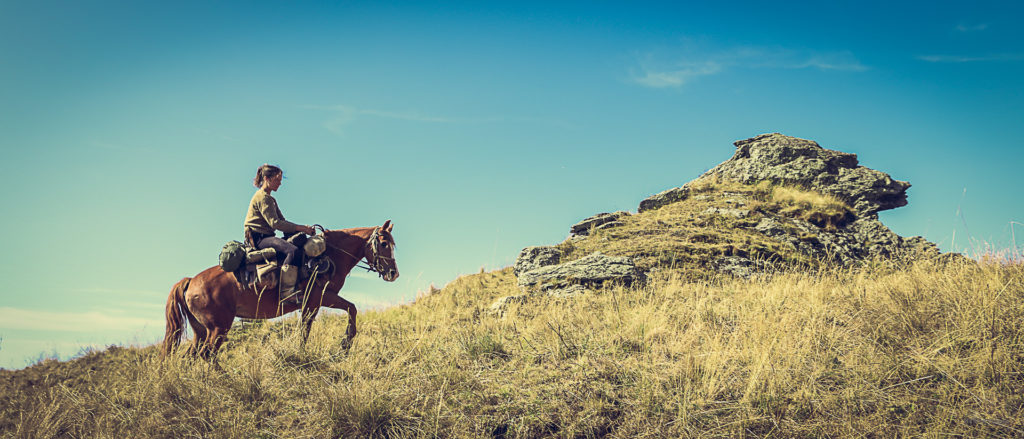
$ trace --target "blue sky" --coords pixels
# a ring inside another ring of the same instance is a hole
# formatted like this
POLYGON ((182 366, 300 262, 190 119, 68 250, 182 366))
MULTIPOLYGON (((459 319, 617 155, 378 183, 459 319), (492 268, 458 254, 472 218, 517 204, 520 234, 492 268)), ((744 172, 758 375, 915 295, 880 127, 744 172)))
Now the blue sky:
POLYGON ((70 356, 85 346, 153 343, 162 331, 162 308, 170 285, 213 264, 223 242, 238 238, 256 167, 265 162, 281 165, 287 177, 276 197, 288 219, 339 228, 395 223, 401 278, 391 284, 357 273, 341 293, 364 309, 409 302, 431 283, 440 286, 463 274, 510 265, 522 247, 561 242, 572 223, 598 212, 635 209, 642 198, 686 182, 733 155, 731 142, 771 131, 814 140, 825 147, 859 154, 861 163, 912 183, 909 206, 882 214, 883 222, 904 236, 923 235, 946 250, 970 252, 985 245, 1003 249, 1024 244, 1024 204, 1019 201, 1024 144, 1016 129, 1024 118, 1024 35, 1017 24, 1024 6, 1008 2, 871 2, 674 4, 626 2, 356 3, 1 1, 0 6, 0 143, 4 173, 0 274, 0 367, 20 367, 42 355, 70 356))

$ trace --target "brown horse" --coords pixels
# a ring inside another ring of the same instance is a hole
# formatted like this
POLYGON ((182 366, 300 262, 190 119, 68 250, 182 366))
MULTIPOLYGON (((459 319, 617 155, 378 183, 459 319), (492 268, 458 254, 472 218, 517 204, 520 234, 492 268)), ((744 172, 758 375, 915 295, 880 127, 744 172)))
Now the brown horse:
POLYGON ((360 260, 365 258, 370 268, 387 281, 394 281, 399 276, 394 256, 394 240, 391 232, 393 225, 389 219, 383 226, 322 231, 327 244, 325 253, 335 267, 331 276, 322 275, 299 284, 306 291, 311 291, 304 300, 304 306, 278 302, 277 290, 260 293, 249 286, 240 284, 232 273, 226 272, 216 265, 191 278, 185 277, 172 287, 166 305, 166 329, 162 354, 167 355, 177 347, 184 335, 184 319, 188 319, 195 336, 189 354, 212 358, 226 339, 235 317, 254 319, 271 319, 294 311, 302 307, 301 342, 305 343, 312 324, 321 306, 346 310, 349 315, 346 344, 356 335, 356 307, 350 302, 338 296, 347 276, 360 260))

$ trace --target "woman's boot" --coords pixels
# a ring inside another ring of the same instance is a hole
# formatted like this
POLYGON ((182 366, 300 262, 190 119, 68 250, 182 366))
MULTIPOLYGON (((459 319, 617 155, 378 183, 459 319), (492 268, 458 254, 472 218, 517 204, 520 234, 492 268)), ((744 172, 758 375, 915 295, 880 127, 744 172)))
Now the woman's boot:
POLYGON ((282 302, 286 302, 298 305, 301 304, 302 292, 295 289, 296 285, 299 267, 292 265, 284 265, 281 269, 281 276, 280 297, 282 302))

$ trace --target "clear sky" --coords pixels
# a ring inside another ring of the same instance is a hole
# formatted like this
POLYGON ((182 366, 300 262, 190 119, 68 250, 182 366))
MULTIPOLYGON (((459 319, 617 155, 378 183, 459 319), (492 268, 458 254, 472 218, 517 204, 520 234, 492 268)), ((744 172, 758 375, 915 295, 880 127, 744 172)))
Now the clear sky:
POLYGON ((357 273, 341 292, 363 309, 409 302, 432 283, 440 287, 459 275, 510 265, 523 246, 560 243, 574 222, 601 211, 634 210, 642 198, 686 182, 733 155, 733 141, 772 131, 814 140, 825 147, 858 154, 862 164, 911 182, 908 207, 882 213, 883 221, 902 236, 923 235, 947 251, 1024 247, 1024 205, 1020 197, 1024 145, 1019 129, 1024 121, 1024 4, 1017 2, 702 2, 698 4, 627 2, 182 2, 4 0, 0 2, 0 146, 4 173, 0 196, 0 338, 0 367, 21 367, 42 355, 72 356, 84 346, 153 343, 163 332, 163 306, 172 283, 214 264, 225 241, 239 238, 256 168, 267 161, 285 169, 286 181, 275 195, 288 220, 337 228, 377 225, 394 220, 401 276, 394 284, 357 273))

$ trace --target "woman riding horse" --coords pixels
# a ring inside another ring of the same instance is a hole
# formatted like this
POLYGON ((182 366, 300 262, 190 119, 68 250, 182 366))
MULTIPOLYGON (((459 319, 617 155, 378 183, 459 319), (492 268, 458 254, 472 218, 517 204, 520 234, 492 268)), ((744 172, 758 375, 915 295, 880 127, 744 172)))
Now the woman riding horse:
POLYGON ((247 244, 258 249, 273 247, 278 254, 285 254, 280 271, 280 299, 295 304, 301 303, 301 296, 295 286, 299 270, 299 247, 281 238, 275 237, 275 230, 282 230, 286 235, 299 232, 312 236, 315 232, 311 226, 294 224, 285 219, 271 193, 279 189, 282 181, 283 173, 279 167, 267 164, 258 167, 253 183, 258 189, 251 199, 243 225, 247 244))
POLYGON ((312 323, 321 307, 326 307, 344 310, 348 312, 347 344, 356 336, 356 306, 338 295, 352 269, 362 260, 385 281, 392 282, 398 278, 399 274, 394 254, 395 243, 392 233, 393 225, 389 219, 381 226, 322 231, 327 246, 323 257, 328 258, 333 269, 306 282, 309 295, 302 304, 280 303, 274 294, 262 294, 251 286, 240 284, 233 274, 216 265, 207 269, 192 277, 184 277, 171 288, 166 305, 166 329, 162 351, 164 355, 172 353, 183 337, 187 319, 195 335, 188 353, 212 358, 226 338, 236 317, 252 319, 270 319, 301 309, 301 343, 307 339, 312 323))
POLYGON ((280 188, 282 176, 281 168, 265 164, 258 169, 254 183, 259 189, 252 198, 244 225, 247 241, 259 249, 273 247, 277 252, 285 255, 281 279, 284 291, 310 291, 306 300, 281 302, 275 294, 264 295, 252 285, 243 285, 231 272, 226 272, 219 266, 213 266, 192 277, 184 277, 172 287, 165 307, 166 327, 163 348, 164 356, 173 352, 184 336, 186 319, 195 334, 189 353, 212 358, 225 340, 235 318, 270 319, 301 309, 301 340, 304 344, 312 324, 321 306, 348 311, 347 343, 356 336, 356 306, 338 295, 350 271, 362 260, 366 260, 367 269, 378 273, 383 280, 393 282, 399 275, 394 253, 395 243, 392 233, 393 225, 389 219, 381 226, 321 231, 326 247, 322 256, 331 262, 326 273, 315 272, 311 278, 296 286, 298 254, 299 247, 274 235, 274 230, 315 234, 314 228, 287 222, 270 193, 280 188))

